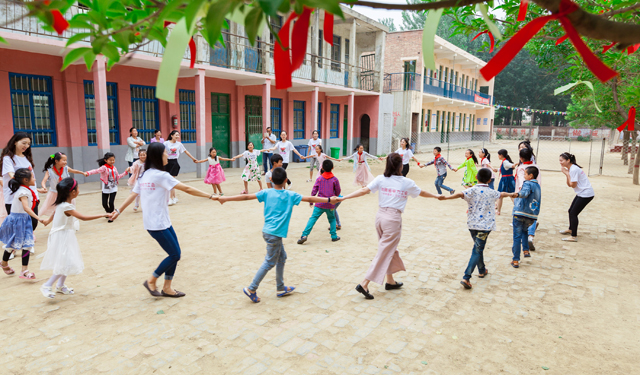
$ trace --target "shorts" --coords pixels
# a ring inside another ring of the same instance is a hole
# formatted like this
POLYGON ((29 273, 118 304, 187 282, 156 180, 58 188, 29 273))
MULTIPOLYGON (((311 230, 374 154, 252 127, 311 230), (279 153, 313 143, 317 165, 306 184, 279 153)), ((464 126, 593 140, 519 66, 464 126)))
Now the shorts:
POLYGON ((168 159, 168 163, 165 167, 165 171, 166 171, 171 174, 170 175, 174 177, 178 176, 180 170, 180 166, 177 160, 178 159, 168 159))
POLYGON ((314 167, 319 170, 321 167, 321 166, 317 158, 318 157, 314 157, 309 159, 310 161, 310 167, 313 171, 314 167))

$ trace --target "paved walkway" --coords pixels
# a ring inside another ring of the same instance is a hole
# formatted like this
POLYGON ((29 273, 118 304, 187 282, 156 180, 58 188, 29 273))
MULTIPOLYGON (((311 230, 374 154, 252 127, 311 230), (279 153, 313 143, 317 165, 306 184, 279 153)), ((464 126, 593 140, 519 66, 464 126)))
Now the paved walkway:
MULTIPOLYGON (((297 287, 295 294, 280 299, 275 296, 274 270, 266 276, 258 292, 263 302, 254 305, 240 291, 249 283, 266 253, 261 235, 262 207, 258 202, 217 203, 179 193, 180 202, 169 210, 183 249, 173 286, 188 294, 182 299, 151 298, 141 285, 165 255, 154 240, 142 229, 141 214, 128 210, 112 225, 103 220, 82 223, 78 236, 86 267, 81 275, 68 277, 67 284, 75 288, 77 294, 45 300, 37 289, 51 272, 39 270, 41 259, 32 259, 31 268, 39 279, 33 282, 3 275, 0 307, 1 373, 95 374, 99 372, 145 374, 442 374, 474 373, 549 374, 630 374, 638 371, 640 304, 636 256, 639 234, 633 221, 639 213, 638 190, 628 179, 592 178, 597 197, 581 216, 580 243, 563 243, 555 232, 567 227, 567 209, 574 195, 561 174, 548 172, 544 176, 542 212, 537 239, 538 250, 517 269, 510 267, 511 228, 509 214, 499 217, 499 230, 490 235, 485 254, 490 275, 484 279, 472 278, 473 290, 464 290, 459 283, 472 247, 465 216, 466 205, 462 200, 442 202, 420 198, 411 200, 405 213, 400 251, 408 270, 396 276, 406 287, 392 292, 371 283, 375 301, 364 300, 353 288, 363 277, 377 249, 374 222, 377 199, 373 194, 344 204, 339 208, 343 226, 340 242, 332 243, 322 218, 304 246, 295 244, 311 212, 305 204, 295 208, 285 246, 288 256, 284 281, 297 287)), ((412 167, 409 177, 432 192, 435 170, 412 167)), ((311 190, 306 169, 292 167, 290 173, 296 191, 307 194, 311 190)), ((98 193, 78 197, 78 211, 88 214, 101 212, 98 193)), ((343 162, 336 172, 346 192, 353 191, 351 165, 343 162)), ((227 195, 241 191, 238 174, 228 170, 229 180, 222 186, 227 195)), ((37 255, 44 251, 49 228, 38 228, 37 255)), ((449 173, 448 184, 459 187, 461 173, 449 173)), ((374 161, 374 175, 382 172, 382 164, 374 161)), ((196 180, 191 185, 209 191, 209 187, 196 180)), ((118 204, 128 195, 124 187, 117 199, 118 204)), ((513 205, 505 201, 505 214, 513 205)))

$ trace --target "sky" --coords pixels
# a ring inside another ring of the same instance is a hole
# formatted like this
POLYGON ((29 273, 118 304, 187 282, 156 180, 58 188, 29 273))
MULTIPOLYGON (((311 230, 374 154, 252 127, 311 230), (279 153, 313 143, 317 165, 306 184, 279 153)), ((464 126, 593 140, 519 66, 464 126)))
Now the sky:
MULTIPOLYGON (((383 18, 393 18, 397 29, 402 24, 402 20, 401 15, 402 11, 398 10, 376 9, 368 7, 360 6, 354 6, 354 10, 371 18, 377 21, 383 18)), ((406 4, 406 0, 369 0, 373 2, 383 3, 387 3, 406 4)))

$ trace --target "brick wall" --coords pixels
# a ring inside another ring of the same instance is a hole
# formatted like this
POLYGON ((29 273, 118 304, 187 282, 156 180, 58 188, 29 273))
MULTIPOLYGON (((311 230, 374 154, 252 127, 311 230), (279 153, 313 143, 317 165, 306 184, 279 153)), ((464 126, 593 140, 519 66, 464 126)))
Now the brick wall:
MULTIPOLYGON (((387 34, 385 48, 385 60, 384 73, 396 73, 403 72, 403 62, 402 58, 411 57, 419 57, 419 62, 421 59, 421 52, 422 30, 417 30, 415 31, 399 32, 387 34)), ((416 71, 418 73, 422 72, 416 71)))

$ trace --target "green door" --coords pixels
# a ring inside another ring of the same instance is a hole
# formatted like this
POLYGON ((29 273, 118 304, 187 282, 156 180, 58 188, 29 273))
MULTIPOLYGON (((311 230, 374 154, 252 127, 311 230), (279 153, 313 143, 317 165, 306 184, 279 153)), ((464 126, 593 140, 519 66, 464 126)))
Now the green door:
POLYGON ((348 105, 344 105, 344 115, 343 136, 343 156, 347 156, 348 155, 347 151, 347 147, 348 141, 347 143, 348 131, 348 105))
MULTIPOLYGON (((255 149, 261 149, 262 131, 263 127, 262 120, 262 96, 251 96, 247 95, 245 98, 245 120, 246 142, 252 142, 255 149)), ((258 159, 258 164, 262 166, 262 153, 258 159)))
MULTIPOLYGON (((217 155, 227 158, 231 158, 230 151, 230 137, 229 94, 224 94, 212 93, 212 145, 217 151, 217 155)), ((228 168, 231 162, 221 161, 222 168, 228 168)))

